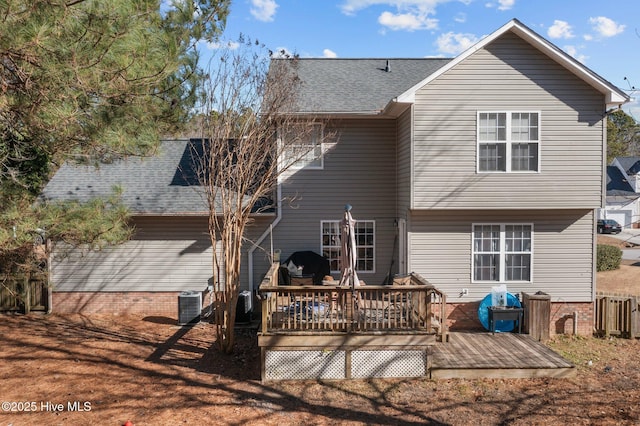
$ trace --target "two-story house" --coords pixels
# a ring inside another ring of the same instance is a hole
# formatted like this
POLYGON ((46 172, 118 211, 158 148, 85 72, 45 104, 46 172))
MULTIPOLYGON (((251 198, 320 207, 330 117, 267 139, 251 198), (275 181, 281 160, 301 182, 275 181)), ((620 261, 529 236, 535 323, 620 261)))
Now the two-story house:
POLYGON ((611 219, 615 220, 625 228, 638 228, 640 221, 640 157, 615 157, 606 169, 607 178, 606 185, 606 203, 605 208, 600 210, 599 219, 611 219))
MULTIPOLYGON (((560 330, 566 316, 578 312, 578 325, 583 333, 591 333, 595 274, 594 227, 597 209, 604 204, 604 161, 606 150, 606 111, 627 101, 628 96, 515 19, 454 59, 301 59, 298 67, 303 86, 299 112, 322 115, 340 134, 339 143, 325 150, 325 155, 282 182, 283 197, 298 195, 294 208, 284 206, 273 232, 273 243, 286 254, 299 249, 315 249, 331 258, 336 249, 331 244, 343 204, 351 204, 359 227, 359 278, 370 284, 382 284, 388 272, 417 272, 447 294, 451 328, 477 325, 477 304, 496 284, 506 284, 509 292, 548 293, 555 304, 553 322, 560 330)), ((259 255, 254 257, 254 283, 266 267, 259 255)))
MULTIPOLYGON (((307 159, 279 182, 277 212, 257 218, 251 232, 256 245, 248 245, 242 276, 247 289, 254 290, 269 267, 271 246, 281 251, 283 259, 295 251, 312 250, 328 257, 336 277, 339 249, 335 237, 345 204, 353 205, 358 247, 358 275, 367 284, 382 284, 390 274, 417 272, 447 294, 450 328, 478 327, 477 304, 496 285, 505 284, 511 293, 547 292, 555 305, 552 320, 557 330, 563 329, 565 316, 577 312, 580 333, 591 334, 595 285, 595 211, 604 205, 604 160, 606 152, 606 111, 628 101, 627 95, 518 21, 514 19, 454 59, 429 58, 413 59, 299 59, 298 70, 302 84, 297 114, 324 119, 326 127, 340 134, 336 144, 312 147, 319 155, 307 159)), ((133 241, 94 258, 94 266, 116 253, 137 268, 117 267, 115 271, 93 274, 87 270, 89 256, 54 263, 52 277, 60 308, 71 309, 78 292, 89 292, 93 301, 116 291, 121 299, 135 297, 141 306, 161 294, 171 299, 181 290, 206 287, 206 270, 186 280, 176 278, 180 270, 193 275, 196 264, 182 268, 187 258, 206 266, 207 244, 198 244, 206 230, 206 220, 189 210, 136 213, 138 233, 133 241), (161 252, 158 270, 145 264, 161 252)), ((54 177, 47 191, 64 198, 64 185, 54 177)), ((70 171, 63 181, 72 186, 79 182, 70 171)), ((176 164, 175 158, 163 180, 167 186, 176 164)), ((165 143, 180 154, 183 142, 165 143)), ((146 191, 142 182, 137 190, 146 191)))

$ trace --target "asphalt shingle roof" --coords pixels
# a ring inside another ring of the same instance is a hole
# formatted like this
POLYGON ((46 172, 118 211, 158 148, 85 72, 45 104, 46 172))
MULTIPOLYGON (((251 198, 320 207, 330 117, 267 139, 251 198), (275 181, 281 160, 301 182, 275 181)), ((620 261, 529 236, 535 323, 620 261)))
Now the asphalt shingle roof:
POLYGON ((634 156, 628 157, 616 157, 616 158, 622 167, 628 175, 636 175, 640 170, 640 157, 634 156))
MULTIPOLYGON (((83 201, 98 197, 105 198, 113 194, 113 187, 117 185, 123 189, 122 201, 135 214, 160 215, 207 214, 208 208, 203 188, 198 185, 193 162, 190 155, 189 140, 171 140, 161 142, 156 156, 141 158, 127 158, 97 167, 66 162, 57 172, 46 186, 41 195, 41 200, 56 201, 78 200, 83 201)), ((302 82, 299 103, 299 112, 330 113, 380 113, 391 100, 400 95, 448 63, 451 59, 304 59, 299 60, 298 75, 302 82)))
POLYGON ((298 112, 331 113, 377 113, 383 110, 389 102, 449 63, 453 59, 431 58, 403 59, 397 58, 383 59, 303 58, 298 60, 297 73, 302 83, 298 100, 298 112), (389 71, 386 71, 387 60, 389 64, 389 71))
POLYGON ((66 163, 61 167, 47 185, 41 195, 41 199, 53 201, 66 201, 70 200, 87 201, 92 198, 107 197, 113 194, 113 187, 118 184, 123 190, 122 201, 133 213, 157 215, 208 214, 208 207, 203 188, 197 185, 197 181, 194 177, 196 167, 191 159, 189 144, 188 140, 161 141, 157 155, 150 157, 121 159, 108 164, 100 164, 99 167, 66 163))
POLYGON ((624 177, 621 171, 615 166, 607 166, 607 177, 606 196, 618 196, 637 195, 634 191, 632 187, 629 183, 624 177))

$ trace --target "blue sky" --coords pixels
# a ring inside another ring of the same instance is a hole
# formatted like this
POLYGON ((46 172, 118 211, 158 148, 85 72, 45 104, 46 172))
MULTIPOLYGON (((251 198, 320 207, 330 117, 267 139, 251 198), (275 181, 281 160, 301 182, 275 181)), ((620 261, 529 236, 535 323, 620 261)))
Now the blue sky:
MULTIPOLYGON (((284 50, 305 57, 384 58, 453 57, 512 19, 516 18, 609 81, 636 98, 640 96, 633 88, 640 85, 640 0, 620 0, 613 2, 598 0, 233 0, 224 35, 224 41, 235 41, 241 33, 261 42, 274 51, 284 50)), ((640 98, 624 108, 640 121, 640 98)), ((204 57, 213 46, 202 44, 201 49, 204 57)))

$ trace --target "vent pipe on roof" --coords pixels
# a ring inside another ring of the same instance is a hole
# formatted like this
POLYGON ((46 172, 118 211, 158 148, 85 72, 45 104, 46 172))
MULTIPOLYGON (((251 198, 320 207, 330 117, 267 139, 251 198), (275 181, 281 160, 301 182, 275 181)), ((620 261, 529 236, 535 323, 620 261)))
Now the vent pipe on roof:
POLYGON ((390 72, 390 61, 388 60, 386 61, 385 72, 390 72))

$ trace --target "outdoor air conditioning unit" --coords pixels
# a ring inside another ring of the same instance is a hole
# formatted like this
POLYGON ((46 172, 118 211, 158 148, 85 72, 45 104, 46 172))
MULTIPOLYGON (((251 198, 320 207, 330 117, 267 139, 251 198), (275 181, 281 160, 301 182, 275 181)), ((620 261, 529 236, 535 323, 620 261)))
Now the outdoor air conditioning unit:
POLYGON ((251 292, 247 291, 243 291, 239 293, 236 309, 236 323, 250 323, 252 318, 252 303, 251 292))
POLYGON ((195 291, 184 291, 179 294, 178 299, 178 325, 185 325, 199 322, 201 313, 202 301, 202 297, 201 292, 195 291))

